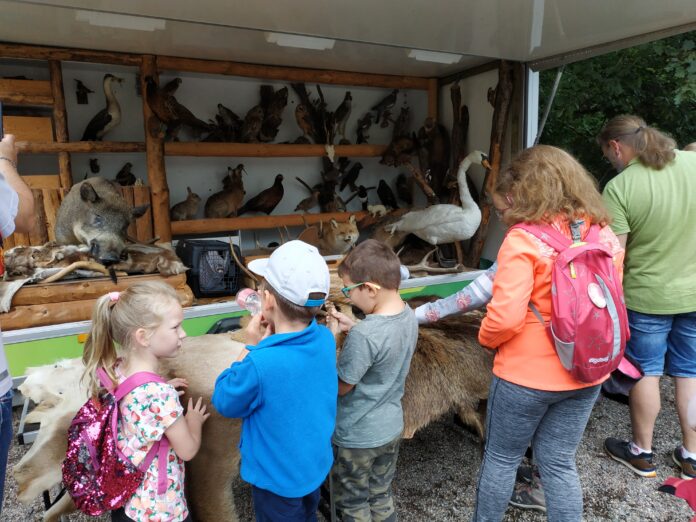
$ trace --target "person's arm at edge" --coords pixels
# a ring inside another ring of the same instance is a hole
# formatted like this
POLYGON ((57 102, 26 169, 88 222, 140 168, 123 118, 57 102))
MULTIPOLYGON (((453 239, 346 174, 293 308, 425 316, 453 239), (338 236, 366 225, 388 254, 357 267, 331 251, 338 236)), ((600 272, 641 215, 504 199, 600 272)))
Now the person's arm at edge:
POLYGON ((34 228, 36 220, 33 195, 30 189, 21 178, 15 166, 17 161, 17 154, 14 142, 15 140, 13 135, 7 133, 0 143, 0 157, 7 158, 4 160, 0 160, 0 172, 4 177, 7 183, 17 194, 19 199, 18 206, 18 210, 15 220, 15 231, 21 233, 28 233, 34 228))
POLYGON ((211 401, 216 410, 225 417, 232 418, 243 418, 249 416, 261 402, 261 384, 256 367, 250 357, 246 357, 240 362, 235 362, 217 377, 211 401))

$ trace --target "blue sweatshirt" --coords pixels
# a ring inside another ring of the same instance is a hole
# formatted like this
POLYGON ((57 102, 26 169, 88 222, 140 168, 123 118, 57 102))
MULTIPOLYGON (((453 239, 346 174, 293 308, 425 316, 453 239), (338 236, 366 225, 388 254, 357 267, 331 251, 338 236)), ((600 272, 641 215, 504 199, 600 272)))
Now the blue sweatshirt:
POLYGON ((243 419, 242 433, 239 445, 241 453, 241 476, 246 482, 284 497, 301 497, 313 491, 323 483, 333 463, 331 440, 335 425, 337 398, 336 348, 334 338, 328 329, 313 322, 301 332, 276 334, 264 339, 256 346, 246 346, 250 351, 243 361, 234 363, 217 378, 211 404, 224 416, 243 419))

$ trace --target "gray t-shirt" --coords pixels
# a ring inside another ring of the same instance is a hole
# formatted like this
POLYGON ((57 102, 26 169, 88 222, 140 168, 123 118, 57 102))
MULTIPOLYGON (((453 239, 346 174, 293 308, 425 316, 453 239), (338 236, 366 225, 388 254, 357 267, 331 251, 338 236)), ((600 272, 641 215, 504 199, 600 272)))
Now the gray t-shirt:
POLYGON ((405 306, 403 311, 395 315, 369 315, 350 330, 337 362, 338 375, 341 380, 356 387, 347 394, 338 398, 337 416, 333 442, 340 447, 353 448, 371 448, 378 447, 398 437, 403 430, 403 414, 401 402, 404 391, 404 385, 418 336, 418 324, 411 307, 405 306))

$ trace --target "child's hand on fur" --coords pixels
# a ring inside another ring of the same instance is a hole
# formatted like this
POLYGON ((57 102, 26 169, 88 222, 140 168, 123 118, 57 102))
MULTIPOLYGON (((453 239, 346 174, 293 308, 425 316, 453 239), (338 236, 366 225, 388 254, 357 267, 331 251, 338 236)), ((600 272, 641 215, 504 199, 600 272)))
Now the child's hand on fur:
POLYGON ((346 333, 357 323, 346 315, 338 311, 334 308, 328 310, 327 321, 327 325, 334 335, 338 333, 346 333))
POLYGON ((194 405, 192 398, 189 398, 186 415, 185 416, 186 420, 189 425, 194 424, 201 425, 207 420, 211 413, 206 412, 206 407, 202 401, 202 397, 200 397, 194 405))
POLYGON ((187 388, 188 386, 188 381, 184 378, 177 378, 179 377, 171 379, 166 383, 178 390, 178 393, 181 397, 185 392, 185 391, 179 388, 187 388))
POLYGON ((262 340, 274 333, 272 325, 266 321, 261 313, 253 315, 245 330, 246 339, 247 345, 257 345, 262 340))

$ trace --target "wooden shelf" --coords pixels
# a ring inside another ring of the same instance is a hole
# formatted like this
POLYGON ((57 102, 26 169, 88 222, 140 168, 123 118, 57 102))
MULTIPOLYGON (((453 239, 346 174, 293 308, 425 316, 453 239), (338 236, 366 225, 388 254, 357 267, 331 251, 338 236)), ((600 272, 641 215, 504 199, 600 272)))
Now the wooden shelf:
MULTIPOLYGON (((317 144, 283 144, 261 143, 226 143, 204 142, 167 142, 165 146, 165 156, 223 157, 319 157, 326 156, 326 146, 317 144)), ((386 145, 360 144, 362 145, 334 145, 335 156, 358 157, 377 157, 382 156, 387 147, 386 145)))
POLYGON ((238 230, 252 230, 276 228, 286 226, 301 226, 315 224, 322 221, 326 223, 332 219, 342 222, 347 221, 353 215, 359 220, 368 214, 364 211, 357 212, 318 213, 266 216, 248 216, 231 218, 172 221, 171 225, 172 235, 177 236, 222 232, 228 232, 238 230))
POLYGON ((141 142, 110 142, 90 141, 70 142, 62 143, 56 142, 18 141, 16 145, 20 153, 55 153, 59 152, 82 153, 110 153, 141 152, 145 152, 145 143, 141 142))
POLYGON ((6 79, 0 79, 0 101, 9 105, 53 106, 54 100, 50 81, 27 80, 6 79))

